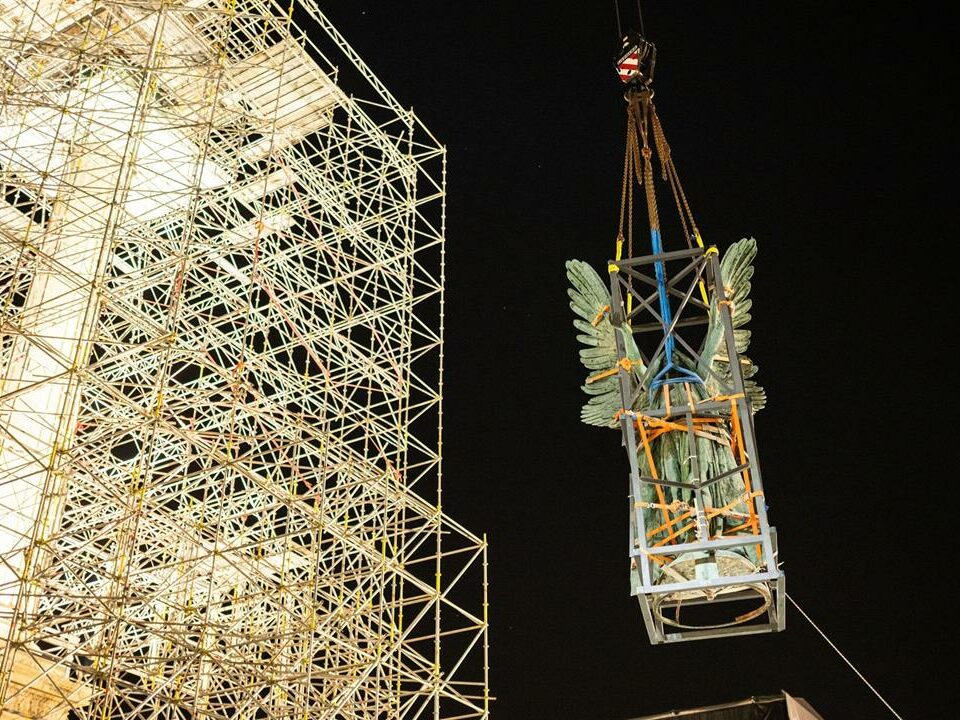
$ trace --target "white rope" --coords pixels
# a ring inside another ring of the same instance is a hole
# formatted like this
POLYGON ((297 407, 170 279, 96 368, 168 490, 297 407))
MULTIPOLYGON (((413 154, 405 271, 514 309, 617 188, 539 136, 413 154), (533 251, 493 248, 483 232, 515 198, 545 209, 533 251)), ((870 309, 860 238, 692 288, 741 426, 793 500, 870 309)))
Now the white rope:
POLYGON ((864 676, 827 636, 797 603, 789 594, 785 593, 785 596, 796 609, 855 673, 898 720, 904 720, 890 704, 873 686, 864 676))

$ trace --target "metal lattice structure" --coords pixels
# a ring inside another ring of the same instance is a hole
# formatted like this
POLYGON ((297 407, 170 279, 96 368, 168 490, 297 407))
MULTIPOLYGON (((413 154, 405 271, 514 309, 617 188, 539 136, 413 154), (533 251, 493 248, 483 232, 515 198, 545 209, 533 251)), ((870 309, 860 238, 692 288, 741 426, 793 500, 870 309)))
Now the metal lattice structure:
POLYGON ((441 145, 385 89, 310 0, 296 7, 257 0, 0 0, 0 297, 2 304, 0 415, 0 684, 4 718, 487 718, 486 543, 443 514, 440 502, 445 154, 441 145), (340 88, 336 61, 364 83, 365 102, 340 88))
MULTIPOLYGON (((630 297, 632 330, 638 336, 663 332, 663 314, 656 310, 658 264, 662 278, 669 268, 668 293, 679 302, 670 324, 673 337, 694 362, 700 359, 697 351, 677 329, 709 324, 710 307, 695 297, 702 284, 716 294, 715 304, 722 320, 722 341, 730 378, 717 378, 719 392, 712 397, 698 397, 692 382, 654 384, 654 372, 646 373, 640 382, 618 366, 618 384, 625 408, 634 405, 639 396, 658 393, 665 398, 664 406, 623 414, 620 425, 629 460, 630 546, 632 592, 638 599, 650 640, 654 644, 783 630, 785 618, 785 577, 779 567, 776 535, 767 515, 751 406, 743 372, 743 354, 738 351, 731 309, 715 247, 664 252, 609 262, 612 317, 622 323, 630 297), (684 460, 691 471, 688 483, 643 473, 639 458, 653 458, 652 438, 676 431, 688 439, 689 454, 684 460), (725 443, 738 465, 714 475, 709 470, 703 441, 725 443), (729 477, 738 479, 740 494, 726 502, 716 501, 718 484, 729 477), (676 488, 688 492, 690 501, 666 503, 664 490, 676 488), (653 502, 645 488, 657 491, 653 502)), ((621 339, 616 350, 621 361, 628 359, 621 339)), ((663 355, 666 342, 660 341, 653 356, 663 355)))

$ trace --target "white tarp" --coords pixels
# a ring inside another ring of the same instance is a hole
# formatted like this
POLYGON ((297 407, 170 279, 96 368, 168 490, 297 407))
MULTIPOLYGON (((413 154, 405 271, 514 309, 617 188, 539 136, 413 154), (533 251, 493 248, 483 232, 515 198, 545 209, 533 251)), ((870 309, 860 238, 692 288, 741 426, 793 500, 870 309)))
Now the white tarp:
POLYGON ((801 698, 794 698, 785 691, 783 691, 789 720, 824 720, 806 701, 801 698))

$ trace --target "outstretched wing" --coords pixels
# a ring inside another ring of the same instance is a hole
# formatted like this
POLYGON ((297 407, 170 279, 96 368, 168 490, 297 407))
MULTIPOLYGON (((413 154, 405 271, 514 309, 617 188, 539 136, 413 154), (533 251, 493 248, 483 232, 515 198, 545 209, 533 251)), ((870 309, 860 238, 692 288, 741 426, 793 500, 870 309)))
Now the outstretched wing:
POLYGON ((582 390, 591 397, 580 412, 583 423, 604 427, 616 427, 615 417, 621 406, 621 402, 616 371, 618 361, 616 333, 621 333, 627 356, 633 364, 633 371, 644 372, 639 351, 629 330, 613 326, 609 319, 609 293, 602 280, 593 268, 584 261, 571 260, 566 262, 567 276, 573 286, 567 290, 571 299, 570 306, 575 314, 574 325, 579 332, 577 338, 583 346, 579 352, 581 362, 590 372, 582 390))
MULTIPOLYGON (((733 244, 723 255, 720 266, 726 299, 731 302, 735 346, 740 357, 742 373, 745 379, 745 388, 754 411, 761 409, 766 405, 766 395, 763 388, 750 379, 757 373, 757 366, 744 354, 750 345, 751 331, 745 327, 751 318, 752 301, 749 296, 754 269, 753 264, 757 251, 756 241, 752 238, 744 238, 733 244)), ((715 291, 711 298, 708 329, 701 350, 697 371, 705 381, 710 395, 727 391, 732 380, 726 348, 724 342, 723 325, 715 291)))

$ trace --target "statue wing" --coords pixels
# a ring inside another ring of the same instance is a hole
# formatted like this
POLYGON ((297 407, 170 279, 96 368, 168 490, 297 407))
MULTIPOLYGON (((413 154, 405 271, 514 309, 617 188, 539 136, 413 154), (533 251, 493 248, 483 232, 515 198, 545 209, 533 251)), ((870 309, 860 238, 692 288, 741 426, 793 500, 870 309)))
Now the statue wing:
MULTIPOLYGON (((742 372, 745 379, 745 388, 754 411, 761 409, 766 405, 766 393, 752 378, 759 368, 744 354, 749 347, 752 332, 746 327, 751 318, 752 301, 749 297, 757 248, 755 238, 744 238, 733 244, 724 254, 720 264, 726 299, 732 303, 732 318, 736 350, 740 356, 742 372)), ((715 290, 711 297, 708 327, 701 350, 697 372, 705 381, 710 395, 727 392, 731 381, 729 362, 723 336, 723 327, 715 290)))
POLYGON ((629 328, 619 328, 610 323, 608 289, 594 269, 584 261, 571 260, 566 262, 567 276, 573 286, 567 290, 571 299, 570 306, 575 314, 574 325, 579 332, 577 339, 582 345, 579 354, 582 363, 590 372, 582 389, 590 398, 580 411, 583 423, 604 427, 617 427, 616 415, 621 408, 621 399, 617 375, 618 361, 616 334, 620 333, 633 371, 641 374, 645 371, 640 354, 629 328))

